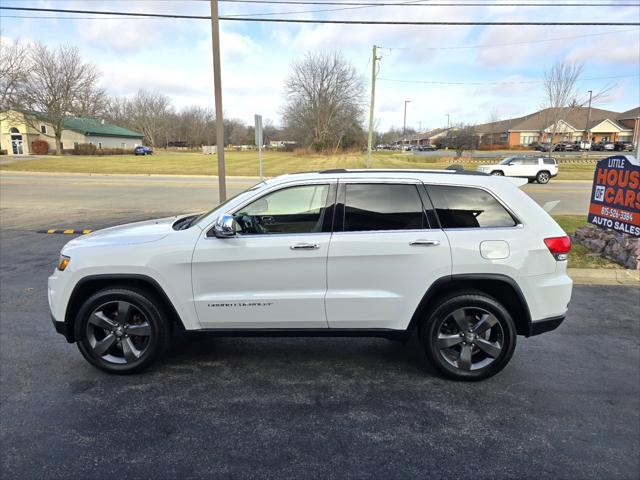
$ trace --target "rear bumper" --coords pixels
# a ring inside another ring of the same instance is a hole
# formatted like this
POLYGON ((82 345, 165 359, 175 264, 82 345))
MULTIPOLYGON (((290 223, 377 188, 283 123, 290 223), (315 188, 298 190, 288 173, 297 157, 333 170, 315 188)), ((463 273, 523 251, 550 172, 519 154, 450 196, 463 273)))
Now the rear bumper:
POLYGON ((529 331, 527 336, 533 336, 537 335, 554 330, 559 327, 561 323, 566 319, 565 315, 561 315, 563 316, 552 317, 544 319, 529 323, 529 331))

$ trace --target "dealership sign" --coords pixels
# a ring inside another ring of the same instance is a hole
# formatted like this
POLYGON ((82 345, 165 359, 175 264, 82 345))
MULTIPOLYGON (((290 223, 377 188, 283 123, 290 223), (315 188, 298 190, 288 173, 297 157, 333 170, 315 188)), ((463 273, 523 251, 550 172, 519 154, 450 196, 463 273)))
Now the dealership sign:
POLYGON ((588 217, 588 221, 604 229, 611 229, 638 237, 640 237, 640 166, 635 158, 631 156, 612 156, 601 160, 597 163, 594 178, 588 217))

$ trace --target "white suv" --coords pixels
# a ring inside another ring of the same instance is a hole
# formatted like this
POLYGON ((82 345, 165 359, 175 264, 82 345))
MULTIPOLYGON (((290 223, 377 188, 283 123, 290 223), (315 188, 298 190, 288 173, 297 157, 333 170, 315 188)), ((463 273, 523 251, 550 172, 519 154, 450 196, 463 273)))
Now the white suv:
POLYGON ((519 177, 526 178, 531 182, 536 181, 541 184, 546 184, 552 178, 558 175, 558 164, 556 158, 544 157, 517 156, 504 158, 500 163, 491 165, 481 165, 477 167, 477 171, 493 175, 500 176, 519 177))
POLYGON ((361 171, 331 170, 315 173, 285 175, 260 183, 207 213, 148 221, 105 229, 70 241, 62 250, 59 266, 49 279, 49 301, 55 329, 77 345, 84 357, 95 366, 115 374, 142 371, 167 348, 173 329, 206 331, 219 336, 371 336, 405 340, 416 331, 432 363, 444 374, 455 379, 478 380, 499 372, 513 355, 517 335, 530 336, 554 329, 564 320, 573 285, 565 270, 571 241, 551 217, 509 179, 462 171, 361 171))

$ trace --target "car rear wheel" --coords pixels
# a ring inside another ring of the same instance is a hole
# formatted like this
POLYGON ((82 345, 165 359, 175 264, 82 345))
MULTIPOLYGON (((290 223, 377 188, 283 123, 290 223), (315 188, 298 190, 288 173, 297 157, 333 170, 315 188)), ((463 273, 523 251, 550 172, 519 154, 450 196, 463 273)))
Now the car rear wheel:
POLYGON ((110 373, 126 374, 139 372, 145 369, 162 354, 169 344, 170 336, 169 323, 156 297, 149 293, 126 288, 114 288, 99 291, 90 297, 81 308, 75 321, 75 332, 80 352, 91 364, 110 373))
POLYGON ((516 343, 515 326, 508 311, 494 298, 478 293, 462 293, 440 303, 426 320, 421 331, 421 339, 428 357, 436 368, 447 377, 457 380, 472 381, 482 380, 496 374, 504 368, 512 357, 516 343))
POLYGON ((550 178, 550 176, 549 172, 543 171, 542 171, 537 174, 536 178, 537 182, 541 184, 545 184, 549 182, 550 178))

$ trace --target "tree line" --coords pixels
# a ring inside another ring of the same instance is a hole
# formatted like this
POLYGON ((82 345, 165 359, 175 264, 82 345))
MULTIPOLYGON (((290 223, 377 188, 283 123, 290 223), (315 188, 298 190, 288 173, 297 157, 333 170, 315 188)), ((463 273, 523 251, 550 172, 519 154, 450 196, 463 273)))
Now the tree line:
MULTIPOLYGON (((19 41, 3 40, 0 62, 0 112, 14 110, 38 114, 25 119, 39 130, 37 123, 45 119, 51 126, 51 132, 42 133, 55 139, 56 153, 61 153, 61 141, 64 119, 69 116, 97 118, 143 133, 146 144, 154 147, 185 146, 196 148, 202 145, 217 144, 214 111, 210 108, 194 105, 178 108, 173 105, 170 97, 162 93, 142 89, 130 97, 111 97, 100 85, 101 73, 96 65, 83 60, 77 47, 65 45, 54 48, 38 43, 28 45, 19 41)), ((364 84, 356 69, 338 53, 307 54, 302 61, 294 62, 285 86, 285 100, 282 110, 282 128, 276 127, 269 119, 263 124, 265 144, 272 140, 290 140, 301 146, 321 150, 361 147, 364 143, 363 117, 364 84)), ((230 118, 224 120, 225 144, 254 145, 254 127, 237 119, 230 118)))

